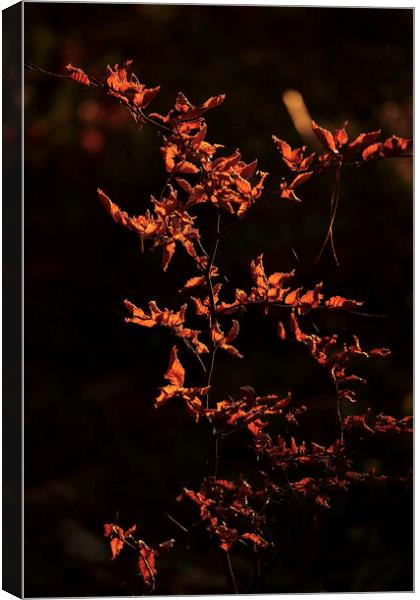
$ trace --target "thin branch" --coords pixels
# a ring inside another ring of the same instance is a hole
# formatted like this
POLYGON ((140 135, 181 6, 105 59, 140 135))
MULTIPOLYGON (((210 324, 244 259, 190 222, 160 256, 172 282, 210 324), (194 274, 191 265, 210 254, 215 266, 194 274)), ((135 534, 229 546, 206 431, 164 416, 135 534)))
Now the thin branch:
POLYGON ((130 103, 130 108, 136 108, 134 109, 138 112, 142 119, 155 127, 172 135, 173 134, 173 130, 169 128, 148 116, 147 116, 141 108, 133 103, 130 103))
POLYGON ((221 438, 218 434, 214 428, 213 432, 215 437, 215 445, 214 449, 215 453, 215 463, 214 476, 216 480, 218 478, 219 460, 219 444, 221 440, 221 438))
POLYGON ((188 534, 189 532, 189 530, 175 519, 175 518, 168 513, 165 512, 164 515, 178 527, 186 533, 188 534))
MULTIPOLYGON (((173 134, 173 130, 145 114, 142 108, 130 101, 128 104, 120 102, 123 106, 128 107, 131 112, 156 128, 166 133, 173 134)), ((52 77, 73 80, 73 76, 51 72, 35 65, 31 63, 25 63, 25 68, 31 71, 41 73, 52 77)), ((87 74, 90 84, 90 86, 101 89, 107 92, 110 91, 108 87, 94 78, 87 74)))
POLYGON ((209 257, 206 268, 205 275, 209 293, 210 305, 211 309, 210 314, 210 321, 217 318, 216 315, 217 311, 214 297, 212 281, 211 280, 211 272, 217 252, 220 240, 221 235, 220 230, 221 214, 219 211, 217 215, 216 230, 215 237, 212 250, 209 257))
POLYGON ((25 63, 24 66, 26 69, 31 71, 41 73, 52 77, 68 79, 72 79, 73 78, 69 75, 60 74, 51 72, 41 68, 31 63, 25 63))
MULTIPOLYGON (((213 339, 212 332, 213 325, 217 322, 217 312, 212 282, 211 279, 211 272, 217 252, 220 240, 220 231, 221 213, 218 212, 217 216, 215 236, 212 249, 206 267, 205 276, 208 292, 210 304, 209 319, 209 334, 212 345, 207 373, 207 387, 210 387, 214 368, 215 358, 217 350, 217 345, 213 339)), ((206 399, 206 407, 209 408, 209 392, 207 392, 206 399)))
POLYGON ((339 264, 334 245, 333 234, 333 227, 336 215, 339 199, 340 175, 340 168, 338 167, 336 171, 335 181, 332 194, 331 203, 330 221, 326 236, 324 240, 321 248, 319 252, 315 261, 315 264, 317 264, 321 257, 329 240, 330 240, 333 256, 337 267, 339 264))
MULTIPOLYGON (((242 307, 253 306, 261 306, 268 307, 273 306, 290 310, 298 308, 300 306, 295 306, 278 301, 272 301, 268 302, 265 300, 260 301, 250 301, 242 302, 234 307, 228 307, 217 310, 218 314, 228 313, 234 310, 238 310, 242 307)), ((331 307, 320 305, 309 308, 312 311, 325 311, 345 314, 349 314, 357 316, 375 318, 381 318, 388 319, 389 315, 370 313, 359 311, 349 310, 339 307, 331 307)))
POLYGON ((258 584, 260 583, 262 574, 261 569, 261 557, 259 552, 254 552, 253 561, 253 566, 254 568, 252 581, 247 594, 258 593, 258 584))
POLYGON ((341 411, 341 406, 340 397, 337 393, 337 415, 339 424, 340 440, 342 443, 344 440, 343 421, 341 411))
POLYGON ((225 560, 225 568, 228 581, 229 588, 229 592, 236 594, 239 594, 238 590, 236 580, 231 561, 229 552, 223 552, 225 560))
POLYGON ((198 361, 204 372, 205 373, 207 373, 207 369, 205 365, 198 352, 187 338, 181 338, 184 342, 187 347, 196 357, 198 361))

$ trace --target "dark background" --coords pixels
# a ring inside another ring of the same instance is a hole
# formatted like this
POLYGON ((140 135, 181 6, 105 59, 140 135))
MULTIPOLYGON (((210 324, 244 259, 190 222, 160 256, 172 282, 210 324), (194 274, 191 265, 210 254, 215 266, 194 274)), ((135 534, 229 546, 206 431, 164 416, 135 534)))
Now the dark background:
MULTIPOLYGON (((25 594, 29 596, 129 595, 143 593, 133 553, 110 563, 108 542, 102 537, 103 523, 118 521, 125 528, 137 522, 139 535, 151 544, 176 536, 177 550, 161 561, 160 594, 223 593, 227 588, 217 552, 200 538, 193 550, 186 549, 182 533, 164 517, 165 510, 191 520, 173 500, 183 485, 196 489, 209 467, 210 448, 204 429, 196 426, 175 401, 155 412, 152 402, 165 370, 172 341, 166 331, 150 331, 125 324, 122 300, 126 297, 142 307, 152 297, 159 305, 177 307, 182 302, 176 291, 192 273, 192 264, 180 249, 165 275, 160 269, 160 252, 141 254, 137 238, 114 224, 95 197, 98 185, 131 214, 144 212, 150 193, 158 193, 165 179, 155 132, 147 127, 140 133, 125 111, 109 98, 68 81, 25 72, 25 594)), ((273 133, 298 146, 302 143, 281 99, 286 88, 299 89, 314 120, 330 128, 349 118, 351 135, 379 128, 386 134, 412 135, 412 12, 408 10, 211 7, 25 3, 25 61, 59 73, 69 62, 101 77, 106 65, 134 58, 133 68, 143 83, 163 86, 152 108, 165 114, 180 89, 196 104, 217 93, 227 93, 225 104, 208 115, 208 139, 241 150, 246 161, 258 158, 260 167, 277 176, 284 169, 270 139, 273 133)), ((357 333, 365 346, 391 346, 394 356, 360 367, 370 380, 361 393, 361 407, 402 416, 412 412, 412 160, 396 159, 345 172, 334 236, 341 267, 335 267, 328 250, 317 268, 313 264, 327 227, 332 179, 327 174, 303 187, 303 205, 273 201, 235 228, 220 249, 220 264, 236 286, 249 288, 248 262, 264 250, 267 272, 297 268, 298 280, 309 286, 324 279, 327 293, 365 300, 365 310, 387 318, 312 315, 308 327, 315 323, 321 330, 357 333), (291 249, 292 245, 301 260, 296 266, 291 249)), ((308 515, 295 515, 284 537, 284 551, 264 591, 277 592, 412 590, 412 494, 404 488, 367 487, 338 497, 330 511, 319 511, 317 530, 308 515)), ((265 319, 258 313, 246 315, 238 345, 245 355, 243 362, 222 355, 216 367, 216 392, 230 393, 246 382, 262 393, 290 389, 320 416, 313 438, 323 444, 335 434, 325 410, 332 402, 324 381, 302 348, 283 349, 274 332, 278 314, 265 319)), ((363 464, 394 472, 406 469, 412 456, 393 442, 371 449, 371 459, 363 464)), ((240 591, 245 592, 250 579, 248 557, 233 553, 240 591)), ((236 450, 233 445, 223 449, 220 475, 230 477, 236 450)), ((189 356, 182 355, 192 385, 199 373, 189 356)))

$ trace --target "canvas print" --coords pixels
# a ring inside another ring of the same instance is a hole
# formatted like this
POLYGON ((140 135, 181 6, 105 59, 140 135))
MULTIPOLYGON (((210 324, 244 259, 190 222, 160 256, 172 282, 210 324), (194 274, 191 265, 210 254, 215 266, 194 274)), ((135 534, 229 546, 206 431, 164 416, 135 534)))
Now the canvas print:
MULTIPOLYGON (((411 591, 413 587, 412 423, 413 115, 413 10, 405 9, 34 2, 23 4, 24 32, 24 593, 26 597, 256 594, 411 591)), ((13 71, 2 85, 13 85, 13 71)))

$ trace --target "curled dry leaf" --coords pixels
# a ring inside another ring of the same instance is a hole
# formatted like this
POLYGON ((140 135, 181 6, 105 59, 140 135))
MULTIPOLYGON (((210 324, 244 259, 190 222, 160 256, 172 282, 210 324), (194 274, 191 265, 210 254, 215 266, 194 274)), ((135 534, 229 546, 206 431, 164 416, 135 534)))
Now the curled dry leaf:
POLYGON ((160 389, 160 393, 156 399, 155 404, 157 409, 171 399, 178 397, 183 399, 185 403, 188 412, 198 421, 202 413, 202 403, 200 398, 208 393, 210 387, 200 387, 184 388, 185 375, 185 371, 178 357, 176 345, 172 347, 168 368, 164 376, 169 383, 160 389))
MULTIPOLYGON (((183 292, 200 287, 206 287, 207 283, 205 275, 202 275, 190 278, 179 291, 183 292)), ((212 266, 210 270, 210 274, 209 274, 212 279, 219 276, 218 268, 216 266, 212 266)))
POLYGON ((224 350, 230 354, 239 358, 243 358, 243 356, 236 348, 231 345, 231 342, 238 336, 240 328, 238 321, 234 320, 233 319, 231 328, 226 336, 221 330, 217 322, 212 326, 211 334, 214 344, 224 350))
POLYGON ((198 330, 194 330, 184 326, 185 320, 185 314, 187 307, 185 303, 177 312, 167 309, 160 310, 155 301, 149 301, 149 313, 147 313, 127 300, 124 301, 126 307, 130 312, 132 316, 125 318, 126 322, 130 322, 147 328, 151 328, 157 325, 163 326, 169 329, 178 337, 191 344, 196 353, 200 354, 204 353, 208 353, 208 349, 206 345, 198 339, 198 335, 202 332, 198 330))
MULTIPOLYGON (((312 124, 312 128, 316 136, 325 148, 330 152, 337 154, 339 152, 337 147, 338 139, 335 135, 328 130, 319 126, 313 120, 312 124)), ((342 139, 344 138, 345 127, 337 130, 337 135, 342 139)))
POLYGON ((149 103, 153 100, 160 90, 160 86, 153 88, 148 88, 138 80, 137 76, 133 72, 129 75, 127 70, 131 65, 133 61, 129 60, 125 62, 123 68, 117 64, 113 67, 107 66, 108 75, 106 81, 108 88, 108 93, 114 96, 126 105, 133 105, 138 108, 143 109, 147 107, 149 103))
POLYGON ((353 335, 353 342, 350 344, 343 342, 339 344, 337 335, 327 336, 321 337, 315 334, 306 334, 300 328, 297 317, 295 313, 291 313, 290 318, 290 331, 293 338, 307 346, 311 354, 320 365, 326 368, 334 383, 339 398, 343 400, 347 400, 351 402, 356 402, 356 395, 354 390, 348 388, 348 384, 359 383, 365 383, 365 380, 353 374, 348 374, 347 370, 351 365, 354 358, 362 357, 366 358, 378 356, 388 356, 390 353, 389 349, 383 348, 377 348, 366 352, 361 349, 359 341, 357 337, 353 335))
POLYGON ((265 516, 259 512, 270 494, 279 493, 279 487, 269 484, 268 477, 260 471, 260 479, 258 487, 254 487, 241 477, 237 482, 209 477, 204 480, 199 491, 195 492, 184 488, 179 500, 184 497, 188 498, 196 504, 200 511, 200 518, 207 526, 209 533, 217 539, 220 548, 226 552, 230 552, 233 547, 239 540, 252 542, 257 547, 261 549, 265 548, 269 545, 261 536, 251 532, 259 529, 265 523, 265 516))
POLYGON ((110 523, 112 524, 104 524, 104 536, 110 538, 110 544, 112 557, 110 558, 114 559, 118 556, 123 548, 127 538, 131 538, 136 529, 136 525, 134 525, 125 532, 120 526, 110 523))
POLYGON ((307 147, 305 146, 292 150, 289 144, 273 135, 272 138, 284 162, 289 169, 293 171, 306 171, 310 168, 311 164, 315 157, 315 153, 312 153, 305 157, 307 147))
POLYGON ((156 564, 155 558, 157 554, 155 550, 150 548, 145 544, 140 548, 139 555, 138 564, 140 573, 146 586, 153 587, 155 582, 155 576, 157 575, 156 564))
POLYGON ((163 247, 163 268, 165 272, 175 251, 176 243, 180 243, 200 267, 203 260, 196 251, 195 245, 200 239, 200 234, 194 223, 195 219, 186 210, 183 204, 179 201, 177 192, 168 184, 166 196, 160 200, 151 197, 153 208, 153 215, 149 209, 142 215, 131 217, 117 206, 102 190, 98 188, 98 195, 103 205, 114 221, 137 234, 141 240, 142 248, 145 240, 153 241, 152 248, 163 247))
POLYGON ((299 174, 289 183, 283 181, 280 185, 280 197, 298 202, 302 202, 295 193, 295 189, 308 181, 312 177, 313 173, 312 170, 304 173, 299 174))
POLYGON ((233 428, 236 429, 246 427, 253 435, 257 435, 268 423, 261 420, 274 415, 282 415, 286 416, 284 411, 291 404, 291 398, 290 394, 285 397, 280 396, 276 394, 270 394, 262 396, 257 396, 254 389, 249 386, 243 386, 240 390, 240 396, 238 400, 225 400, 217 403, 216 408, 204 409, 204 413, 210 421, 215 423, 220 430, 227 432, 233 428))
POLYGON ((265 549, 269 547, 269 543, 265 540, 259 535, 252 533, 247 532, 249 533, 242 534, 241 537, 242 540, 246 540, 251 542, 256 546, 260 548, 265 549))
POLYGON ((325 306, 329 308, 341 308, 345 310, 352 310, 359 307, 363 305, 363 302, 352 300, 347 299, 339 296, 334 296, 325 301, 325 306))
POLYGON ((90 85, 90 81, 88 76, 86 75, 82 69, 75 67, 70 64, 66 65, 66 69, 70 74, 71 78, 75 81, 83 85, 88 86, 90 85))

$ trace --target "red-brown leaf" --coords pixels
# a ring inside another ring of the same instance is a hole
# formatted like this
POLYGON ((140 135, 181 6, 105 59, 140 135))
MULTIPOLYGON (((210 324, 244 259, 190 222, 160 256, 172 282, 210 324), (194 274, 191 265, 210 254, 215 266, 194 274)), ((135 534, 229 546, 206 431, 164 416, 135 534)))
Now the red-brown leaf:
POLYGON ((325 306, 331 308, 341 308, 347 310, 351 310, 360 306, 364 304, 361 302, 345 298, 338 296, 334 296, 325 301, 325 306))
POLYGON ((326 129, 319 126, 313 121, 312 124, 312 128, 315 134, 320 141, 326 149, 335 154, 339 153, 338 152, 336 142, 334 136, 331 132, 326 129))
POLYGON ((66 69, 70 74, 71 78, 77 82, 83 85, 88 86, 90 85, 90 81, 88 77, 83 71, 82 69, 78 68, 75 67, 70 64, 66 65, 66 69))
POLYGON ((268 542, 258 535, 253 533, 246 533, 242 535, 241 534, 241 539, 246 540, 253 542, 256 546, 264 549, 268 547, 269 546, 268 542))
POLYGON ((157 571, 155 567, 155 559, 156 551, 145 545, 140 549, 139 561, 138 559, 139 570, 144 582, 146 586, 150 587, 154 585, 155 577, 157 575, 157 571))
POLYGON ((369 160, 377 157, 381 155, 382 149, 382 143, 375 143, 368 146, 363 150, 362 155, 363 160, 369 160))
POLYGON ((173 345, 171 352, 167 371, 163 377, 168 380, 170 384, 181 388, 184 384, 185 376, 185 371, 181 363, 178 358, 177 353, 177 347, 173 345))

